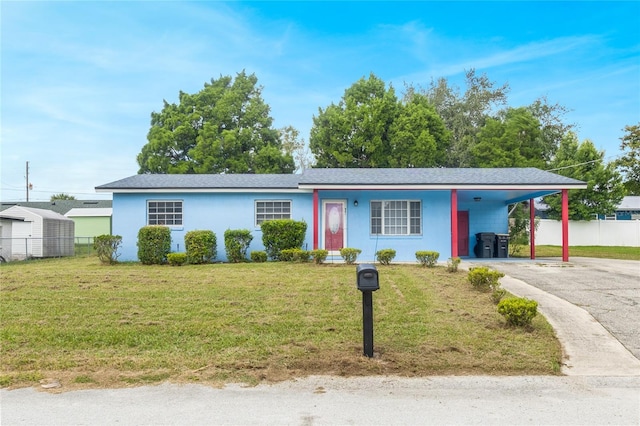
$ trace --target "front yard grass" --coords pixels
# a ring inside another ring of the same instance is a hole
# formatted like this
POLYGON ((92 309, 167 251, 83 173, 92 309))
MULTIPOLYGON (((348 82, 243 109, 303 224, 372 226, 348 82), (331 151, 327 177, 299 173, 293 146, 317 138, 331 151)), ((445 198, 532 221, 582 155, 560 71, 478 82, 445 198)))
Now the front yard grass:
POLYGON ((367 375, 396 375, 410 377, 436 375, 558 375, 562 351, 550 325, 539 314, 529 329, 507 327, 487 294, 472 289, 465 272, 449 273, 444 267, 424 268, 417 265, 378 266, 381 290, 374 292, 374 359, 362 356, 362 297, 355 284, 356 266, 282 263, 193 265, 177 267, 122 263, 110 266, 103 265, 93 256, 2 264, 0 271, 0 328, 1 350, 0 387, 33 386, 41 380, 59 380, 64 389, 140 385, 165 381, 217 385, 232 382, 254 384, 264 381, 277 381, 312 375, 362 376, 367 375))

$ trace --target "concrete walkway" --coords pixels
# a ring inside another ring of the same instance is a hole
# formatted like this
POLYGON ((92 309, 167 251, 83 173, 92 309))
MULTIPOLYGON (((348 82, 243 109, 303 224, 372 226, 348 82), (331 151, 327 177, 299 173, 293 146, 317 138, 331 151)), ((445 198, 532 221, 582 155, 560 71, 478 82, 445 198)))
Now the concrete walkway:
POLYGON ((596 376, 640 376, 640 361, 585 310, 549 293, 543 291, 510 276, 506 276, 501 279, 502 287, 515 295, 538 301, 539 307, 539 312, 543 314, 554 329, 563 347, 564 355, 562 372, 567 375, 596 376))

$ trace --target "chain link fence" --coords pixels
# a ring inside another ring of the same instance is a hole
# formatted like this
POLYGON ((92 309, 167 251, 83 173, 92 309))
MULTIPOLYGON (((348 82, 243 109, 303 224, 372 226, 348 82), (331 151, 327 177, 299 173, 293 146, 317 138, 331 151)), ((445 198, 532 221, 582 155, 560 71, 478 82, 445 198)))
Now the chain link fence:
POLYGON ((0 255, 5 261, 22 260, 26 260, 36 258, 59 257, 64 257, 80 255, 90 255, 94 252, 93 247, 94 237, 44 237, 38 238, 32 237, 12 238, 2 237, 0 240, 0 255))

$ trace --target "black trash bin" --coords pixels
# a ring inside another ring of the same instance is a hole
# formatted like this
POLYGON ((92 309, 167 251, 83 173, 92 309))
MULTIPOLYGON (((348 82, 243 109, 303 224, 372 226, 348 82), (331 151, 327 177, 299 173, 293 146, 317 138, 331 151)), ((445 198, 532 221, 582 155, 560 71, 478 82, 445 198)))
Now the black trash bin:
POLYGON ((495 244, 494 253, 495 257, 500 258, 507 258, 508 256, 509 234, 495 234, 495 244))
POLYGON ((477 258, 492 258, 494 255, 495 237, 495 233, 486 232, 476 233, 476 244, 474 248, 474 252, 477 258))

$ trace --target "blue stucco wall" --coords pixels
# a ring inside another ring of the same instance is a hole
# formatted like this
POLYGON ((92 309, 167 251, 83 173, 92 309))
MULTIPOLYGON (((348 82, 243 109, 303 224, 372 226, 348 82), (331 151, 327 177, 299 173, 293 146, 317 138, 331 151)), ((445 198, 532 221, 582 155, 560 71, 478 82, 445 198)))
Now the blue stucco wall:
MULTIPOLYGON (((319 247, 323 248, 322 215, 322 200, 346 200, 347 246, 362 249, 359 262, 374 262, 376 250, 390 248, 397 251, 395 261, 416 262, 415 252, 419 250, 439 251, 441 263, 451 256, 451 239, 450 192, 445 190, 417 191, 328 191, 320 190, 319 195, 318 212, 319 224, 319 247), (420 200, 422 204, 422 234, 414 236, 379 236, 370 234, 370 204, 371 200, 420 200), (356 199, 359 206, 353 206, 356 199)), ((183 200, 183 226, 172 228, 172 251, 185 251, 184 236, 187 231, 201 229, 214 231, 217 237, 217 260, 225 262, 224 233, 226 229, 250 229, 254 238, 248 251, 263 250, 261 229, 255 226, 255 200, 292 200, 292 219, 305 221, 308 226, 303 248, 311 250, 313 246, 313 194, 308 192, 292 193, 173 193, 151 194, 113 194, 113 234, 123 236, 120 261, 137 261, 137 235, 140 228, 146 225, 147 200, 183 200)), ((469 255, 474 258, 475 234, 481 232, 508 233, 508 211, 504 201, 486 201, 465 203, 460 201, 457 209, 469 211, 469 255)))
MULTIPOLYGON (((357 260, 363 262, 374 262, 376 250, 387 249, 396 249, 396 261, 416 261, 415 252, 419 250, 427 250, 438 251, 445 260, 450 256, 451 248, 450 195, 450 191, 320 191, 319 215, 322 219, 322 199, 346 200, 347 214, 347 246, 363 250, 357 260), (370 202, 378 200, 418 200, 422 202, 422 235, 402 236, 392 236, 372 235, 370 231, 370 202), (358 206, 354 206, 354 200, 358 200, 358 206)), ((320 246, 324 245, 322 229, 319 234, 320 246)), ((318 226, 322 227, 322 220, 318 226)))
POLYGON ((306 239, 310 250, 312 242, 312 195, 308 193, 261 193, 257 194, 243 193, 234 194, 230 193, 165 193, 161 194, 113 194, 113 234, 123 236, 120 260, 127 261, 137 260, 137 235, 140 228, 146 225, 147 200, 183 200, 183 226, 172 228, 172 251, 185 251, 184 238, 186 232, 193 230, 212 230, 217 236, 217 260, 226 261, 224 242, 224 232, 228 229, 249 229, 254 237, 248 252, 256 250, 264 250, 260 228, 255 227, 255 213, 254 204, 255 200, 292 200, 292 219, 306 221, 308 225, 306 239))

